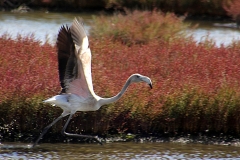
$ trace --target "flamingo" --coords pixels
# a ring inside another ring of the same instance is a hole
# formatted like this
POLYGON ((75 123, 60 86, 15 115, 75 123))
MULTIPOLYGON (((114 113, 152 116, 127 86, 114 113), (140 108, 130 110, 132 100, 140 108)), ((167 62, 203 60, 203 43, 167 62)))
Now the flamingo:
POLYGON ((74 114, 78 111, 94 111, 98 110, 101 106, 112 103, 120 99, 131 83, 136 82, 146 82, 152 89, 152 84, 151 79, 145 76, 138 74, 132 74, 127 80, 125 84, 121 90, 118 94, 110 98, 104 98, 100 97, 94 93, 92 81, 91 70, 91 52, 89 46, 88 38, 86 33, 84 29, 82 21, 79 19, 75 18, 70 28, 67 26, 62 26, 59 31, 57 40, 58 58, 58 64, 60 84, 62 88, 60 94, 52 97, 42 102, 48 103, 52 105, 60 107, 63 111, 63 113, 51 123, 45 127, 40 135, 33 145, 33 147, 37 145, 40 140, 47 131, 51 127, 58 121, 64 117, 69 115, 69 117, 63 128, 61 132, 63 135, 75 137, 86 138, 92 138, 100 144, 102 144, 97 136, 84 135, 68 133, 65 131, 68 125, 70 120, 74 114))

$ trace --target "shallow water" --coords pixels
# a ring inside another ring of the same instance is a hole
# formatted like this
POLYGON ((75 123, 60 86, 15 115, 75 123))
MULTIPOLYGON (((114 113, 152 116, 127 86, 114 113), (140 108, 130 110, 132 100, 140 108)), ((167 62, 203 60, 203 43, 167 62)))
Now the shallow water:
MULTIPOLYGON (((23 13, 1 12, 0 13, 0 27, 1 25, 0 35, 2 35, 6 33, 10 35, 11 37, 15 38, 19 35, 17 34, 24 35, 29 35, 34 34, 35 40, 39 40, 43 43, 47 41, 53 44, 55 43, 57 35, 59 30, 62 25, 70 25, 74 17, 81 17, 83 18, 85 23, 89 22, 90 18, 91 20, 92 15, 88 13, 89 14, 80 13, 82 14, 74 13, 51 13, 39 12, 23 13)), ((86 25, 86 28, 89 29, 89 25, 86 25)))
MULTIPOLYGON (((90 28, 87 23, 91 21, 93 15, 97 16, 97 13, 66 13, 42 12, 20 13, 4 12, 0 12, 0 27, 1 25, 0 35, 5 33, 9 33, 13 38, 16 38, 18 34, 24 35, 28 35, 32 33, 34 34, 36 39, 42 41, 42 43, 47 41, 51 43, 51 44, 55 44, 57 34, 59 29, 61 25, 66 24, 70 25, 74 17, 78 17, 79 16, 83 18, 86 24, 87 30, 90 28)), ((188 20, 187 23, 195 24, 199 24, 198 28, 191 30, 186 30, 193 35, 194 39, 198 42, 200 42, 206 38, 209 38, 216 42, 217 47, 221 45, 221 44, 228 45, 234 40, 240 40, 240 30, 236 29, 233 23, 226 23, 214 21, 210 21, 188 20)))
POLYGON ((240 29, 238 29, 237 30, 236 25, 233 21, 232 23, 220 21, 214 21, 192 20, 188 20, 190 21, 185 21, 191 24, 193 26, 197 24, 198 26, 198 27, 192 30, 189 30, 189 33, 193 35, 194 39, 198 42, 200 42, 205 39, 213 40, 217 46, 221 46, 222 43, 225 47, 226 46, 230 44, 234 41, 236 41, 240 40, 240 29))
POLYGON ((124 142, 120 143, 115 142, 113 143, 107 143, 102 146, 97 144, 76 144, 58 143, 54 144, 46 143, 41 144, 32 149, 28 148, 28 144, 20 143, 4 143, 0 149, 0 159, 66 159, 70 160, 75 159, 163 159, 167 160, 186 159, 223 159, 236 159, 240 159, 240 147, 217 145, 189 144, 171 143, 153 142, 155 143, 144 143, 124 142))

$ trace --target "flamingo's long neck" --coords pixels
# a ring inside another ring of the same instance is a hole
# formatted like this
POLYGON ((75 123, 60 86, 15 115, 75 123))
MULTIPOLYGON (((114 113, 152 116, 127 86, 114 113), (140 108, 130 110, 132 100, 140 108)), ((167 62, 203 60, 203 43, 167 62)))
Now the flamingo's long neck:
POLYGON ((100 104, 102 105, 109 104, 115 102, 121 98, 127 89, 128 87, 131 83, 131 78, 130 76, 121 90, 118 94, 112 97, 108 98, 103 98, 100 100, 100 104))

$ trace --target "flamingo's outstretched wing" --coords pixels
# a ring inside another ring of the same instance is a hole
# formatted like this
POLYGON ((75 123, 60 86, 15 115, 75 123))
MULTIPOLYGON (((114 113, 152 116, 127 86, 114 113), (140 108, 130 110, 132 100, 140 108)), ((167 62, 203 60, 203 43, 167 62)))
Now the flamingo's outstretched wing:
POLYGON ((75 54, 74 53, 74 44, 71 35, 70 28, 63 26, 60 29, 57 39, 58 58, 58 66, 59 74, 60 84, 62 88, 61 93, 66 93, 65 79, 70 79, 74 78, 74 74, 70 74, 72 73, 76 73, 77 72, 76 67, 74 67, 76 63, 76 58, 74 58, 75 54))
MULTIPOLYGON (((86 98, 92 95, 93 91, 92 79, 91 74, 91 52, 88 46, 89 44, 87 35, 83 27, 83 26, 82 22, 76 19, 75 18, 71 26, 67 33, 63 32, 65 36, 69 38, 69 32, 71 35, 69 42, 70 44, 71 45, 65 44, 70 48, 68 49, 70 53, 67 61, 65 70, 64 81, 65 92, 68 93, 72 93, 82 97, 86 98), (72 47, 72 43, 73 41, 73 45, 72 47)), ((64 39, 67 40, 67 38, 64 39)), ((58 63, 61 64, 61 62, 58 63)))

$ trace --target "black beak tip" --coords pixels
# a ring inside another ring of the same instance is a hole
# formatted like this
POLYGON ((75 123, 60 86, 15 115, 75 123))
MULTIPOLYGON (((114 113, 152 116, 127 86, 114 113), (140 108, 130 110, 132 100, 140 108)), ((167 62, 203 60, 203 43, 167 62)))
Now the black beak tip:
POLYGON ((152 84, 149 84, 149 85, 152 90, 152 84))

